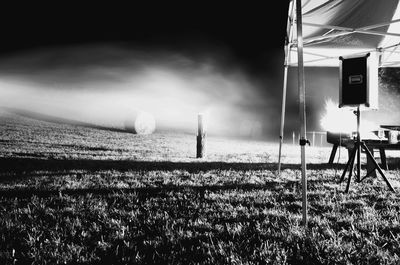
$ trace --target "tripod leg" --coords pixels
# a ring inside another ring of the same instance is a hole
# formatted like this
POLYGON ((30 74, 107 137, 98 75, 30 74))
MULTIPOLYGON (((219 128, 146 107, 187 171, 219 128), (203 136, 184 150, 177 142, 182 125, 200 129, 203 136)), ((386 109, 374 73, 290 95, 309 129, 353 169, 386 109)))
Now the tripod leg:
POLYGON ((385 150, 384 148, 380 148, 379 150, 380 152, 381 164, 383 169, 388 170, 387 162, 386 161, 386 157, 385 150))
POLYGON ((381 175, 388 186, 390 190, 394 192, 395 191, 388 180, 384 174, 382 170, 376 161, 373 156, 369 151, 365 144, 363 143, 362 142, 362 146, 366 153, 371 159, 371 160, 374 164, 376 168, 381 175))
POLYGON ((354 159, 356 151, 356 148, 354 147, 351 152, 349 156, 349 158, 344 170, 340 179, 340 183, 343 182, 343 181, 345 177, 346 171, 349 170, 351 172, 353 168, 354 163, 354 159))
POLYGON ((361 182, 361 148, 360 143, 357 142, 356 144, 357 148, 357 173, 356 180, 358 183, 361 182))
POLYGON ((355 147, 351 158, 351 162, 350 167, 348 181, 346 187, 345 192, 348 193, 351 181, 351 179, 354 167, 354 159, 355 161, 356 151, 359 150, 355 147))
POLYGON ((338 145, 336 144, 335 143, 332 149, 328 163, 328 164, 332 165, 333 164, 335 155, 338 148, 338 145))
MULTIPOLYGON (((372 160, 370 156, 367 155, 367 176, 377 177, 375 167, 372 160)), ((367 146, 368 149, 374 158, 375 158, 374 153, 374 149, 371 147, 369 147, 367 146)))

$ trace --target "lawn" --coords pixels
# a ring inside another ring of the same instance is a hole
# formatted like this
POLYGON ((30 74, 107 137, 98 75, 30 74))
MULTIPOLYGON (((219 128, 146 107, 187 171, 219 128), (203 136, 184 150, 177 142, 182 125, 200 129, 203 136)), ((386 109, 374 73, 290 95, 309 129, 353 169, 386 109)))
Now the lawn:
POLYGON ((399 169, 399 152, 388 152, 389 171, 384 172, 397 192, 391 193, 381 178, 369 178, 360 183, 351 182, 350 193, 344 193, 345 183, 338 183, 347 158, 347 152, 343 149, 334 166, 327 165, 331 147, 307 147, 308 177, 309 223, 306 229, 302 226, 299 146, 284 145, 282 175, 277 174, 278 143, 251 140, 208 137, 207 159, 195 159, 195 135, 161 132, 150 135, 140 135, 44 122, 3 114, 0 121, 0 264, 245 264, 400 264, 399 169))

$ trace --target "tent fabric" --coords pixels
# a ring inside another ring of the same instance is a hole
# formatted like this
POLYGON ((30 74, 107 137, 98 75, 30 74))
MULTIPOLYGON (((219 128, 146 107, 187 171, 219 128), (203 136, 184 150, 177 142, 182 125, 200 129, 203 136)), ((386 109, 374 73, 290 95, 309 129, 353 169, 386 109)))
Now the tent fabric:
MULTIPOLYGON (((339 67, 339 62, 338 57, 364 53, 378 50, 381 54, 382 64, 384 63, 388 66, 400 66, 400 48, 397 52, 397 46, 400 42, 400 17, 399 0, 386 0, 382 1, 370 0, 306 0, 302 2, 303 25, 303 33, 304 45, 303 49, 304 59, 304 66, 330 66, 339 67)), ((291 45, 290 54, 290 66, 297 66, 297 50, 295 38, 289 41, 291 45)), ((295 23, 295 11, 288 14, 292 25, 293 36, 297 35, 295 23)))

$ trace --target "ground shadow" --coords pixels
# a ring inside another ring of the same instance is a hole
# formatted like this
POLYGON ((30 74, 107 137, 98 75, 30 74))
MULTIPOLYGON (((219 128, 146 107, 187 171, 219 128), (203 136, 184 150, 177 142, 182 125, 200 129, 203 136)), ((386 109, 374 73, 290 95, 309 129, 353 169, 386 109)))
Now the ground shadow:
MULTIPOLYGON (((27 173, 37 171, 56 171, 83 170, 93 172, 104 170, 135 171, 153 171, 160 170, 164 171, 185 170, 191 173, 214 170, 252 171, 259 170, 265 170, 276 171, 278 167, 278 163, 262 163, 240 162, 205 162, 201 161, 187 162, 155 161, 120 160, 110 160, 74 159, 68 160, 50 159, 28 158, 0 158, 0 173, 27 173)), ((320 164, 308 164, 306 168, 314 170, 344 168, 344 164, 336 164, 330 165, 326 163, 320 164)), ((282 164, 280 169, 284 170, 288 169, 295 170, 300 169, 300 164, 282 164)))
MULTIPOLYGON (((0 182, 20 178, 44 175, 56 176, 65 174, 65 171, 74 170, 81 170, 91 172, 96 172, 102 170, 133 171, 152 171, 161 170, 166 171, 181 170, 185 170, 192 173, 201 172, 206 172, 212 170, 250 171, 267 170, 277 172, 277 163, 248 163, 214 162, 181 162, 159 161, 103 160, 59 160, 49 159, 49 160, 30 158, 0 158, 0 182)), ((142 196, 156 196, 170 192, 183 192, 188 191, 202 194, 206 191, 245 190, 290 190, 299 188, 299 181, 283 180, 277 178, 276 181, 270 180, 263 183, 252 184, 248 183, 227 183, 219 185, 170 185, 156 184, 158 186, 125 188, 110 187, 67 189, 14 188, 9 190, 0 190, 0 197, 31 197, 32 195, 43 196, 53 196, 59 194, 76 195, 95 194, 104 195, 123 192, 126 193, 136 193, 142 196)), ((307 169, 312 170, 335 169, 343 169, 345 164, 324 164, 308 164, 307 169)), ((296 164, 282 164, 281 170, 300 170, 300 165, 296 164)), ((389 160, 398 166, 400 159, 389 160)), ((310 180, 310 184, 315 181, 317 182, 320 180, 310 180)))

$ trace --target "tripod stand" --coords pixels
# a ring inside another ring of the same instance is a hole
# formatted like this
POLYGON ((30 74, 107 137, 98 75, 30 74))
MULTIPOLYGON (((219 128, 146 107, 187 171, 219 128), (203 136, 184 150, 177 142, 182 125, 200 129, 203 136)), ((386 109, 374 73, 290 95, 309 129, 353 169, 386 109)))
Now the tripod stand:
POLYGON ((357 156, 357 163, 356 182, 360 183, 360 182, 366 178, 367 178, 376 168, 388 186, 390 190, 394 192, 393 188, 380 167, 371 153, 364 142, 360 138, 360 107, 358 106, 356 111, 354 112, 357 117, 357 134, 356 139, 354 143, 354 146, 350 154, 349 159, 342 174, 340 181, 341 182, 344 180, 347 169, 349 172, 346 189, 345 192, 347 193, 349 190, 352 175, 354 167, 354 161, 357 156), (375 166, 374 169, 367 173, 366 177, 361 178, 361 159, 360 155, 362 150, 364 150, 366 154, 371 160, 375 166))

